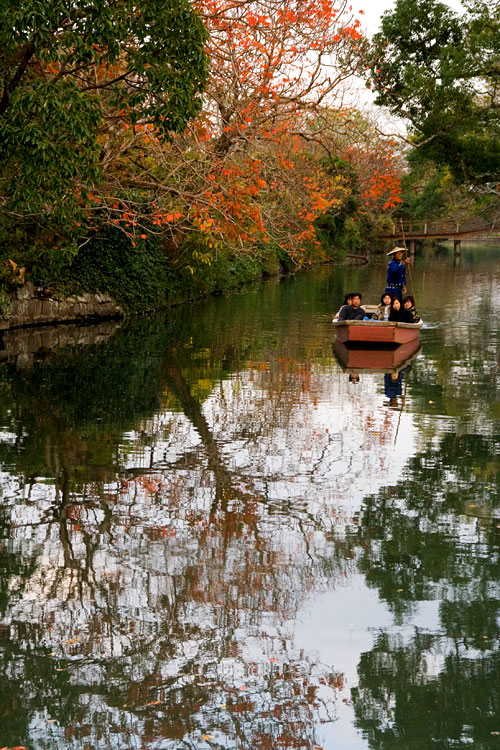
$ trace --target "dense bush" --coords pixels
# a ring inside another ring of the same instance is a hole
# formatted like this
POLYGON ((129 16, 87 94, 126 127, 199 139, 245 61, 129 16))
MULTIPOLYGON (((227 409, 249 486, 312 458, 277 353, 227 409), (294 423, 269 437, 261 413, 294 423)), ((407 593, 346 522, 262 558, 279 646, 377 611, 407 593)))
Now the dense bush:
POLYGON ((5 273, 0 273, 0 289, 9 290, 12 286, 12 262, 18 268, 25 268, 25 278, 37 285, 50 284, 54 290, 65 295, 99 291, 110 293, 127 312, 137 312, 155 309, 230 290, 259 278, 293 272, 301 265, 309 265, 342 259, 346 252, 355 252, 360 242, 358 228, 349 217, 325 217, 318 224, 321 246, 308 244, 299 263, 275 242, 263 243, 247 252, 236 253, 220 245, 214 246, 203 233, 193 231, 186 236, 182 245, 175 250, 165 245, 165 239, 148 235, 146 240, 136 236, 133 241, 119 228, 105 226, 93 239, 82 246, 79 251, 60 249, 56 252, 41 245, 28 245, 29 250, 21 245, 0 247, 0 269, 5 269, 5 273))
MULTIPOLYGON (((250 253, 235 254, 224 247, 209 248, 204 237, 194 232, 186 237, 184 244, 174 253, 163 245, 164 241, 150 236, 145 240, 137 237, 133 242, 118 228, 106 227, 76 253, 55 253, 31 246, 30 251, 4 247, 0 263, 7 264, 13 255, 17 266, 26 268, 25 277, 36 285, 50 284, 54 289, 65 295, 99 291, 109 293, 129 312, 150 310, 229 290, 259 278, 290 271, 293 265, 288 255, 278 246, 271 243, 262 245, 250 253)), ((0 274, 0 287, 10 288, 7 277, 0 274)))

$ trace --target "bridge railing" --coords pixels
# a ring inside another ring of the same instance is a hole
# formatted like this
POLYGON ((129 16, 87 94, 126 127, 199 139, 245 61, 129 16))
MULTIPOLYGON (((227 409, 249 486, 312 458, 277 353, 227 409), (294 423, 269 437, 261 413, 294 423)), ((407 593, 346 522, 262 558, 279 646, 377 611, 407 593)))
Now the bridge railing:
POLYGON ((488 229, 487 223, 479 221, 461 222, 451 220, 433 221, 424 220, 418 221, 405 221, 401 222, 396 220, 393 222, 392 233, 395 236, 401 236, 403 231, 405 235, 418 234, 422 236, 448 233, 447 234, 451 235, 474 231, 484 231, 488 229))

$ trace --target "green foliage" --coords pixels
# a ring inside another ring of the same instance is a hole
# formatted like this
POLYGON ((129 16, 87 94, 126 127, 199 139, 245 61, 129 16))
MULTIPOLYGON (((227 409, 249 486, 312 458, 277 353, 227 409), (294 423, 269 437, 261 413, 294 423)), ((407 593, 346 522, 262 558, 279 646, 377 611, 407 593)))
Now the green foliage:
POLYGON ((278 274, 285 265, 286 253, 273 244, 263 244, 251 253, 235 254, 224 246, 209 247, 206 236, 196 232, 188 234, 183 245, 174 256, 176 263, 173 262, 163 240, 150 234, 146 240, 136 237, 134 241, 117 227, 105 227, 76 254, 70 252, 53 254, 50 250, 28 251, 16 254, 16 259, 26 264, 29 279, 37 285, 52 283, 55 289, 66 295, 97 291, 109 293, 129 312, 155 309, 230 290, 262 277, 278 274), (185 259, 181 268, 177 264, 179 257, 185 259))
POLYGON ((472 0, 467 4, 469 13, 460 17, 438 0, 397 0, 394 10, 383 14, 381 31, 374 37, 372 48, 371 83, 378 95, 376 102, 389 108, 392 113, 408 120, 416 145, 425 157, 448 167, 458 181, 479 184, 497 181, 500 175, 500 122, 498 93, 500 80, 500 5, 488 5, 482 0, 472 0))
MULTIPOLYGON (((67 292, 94 292, 99 291, 111 293, 125 309, 138 311, 160 307, 165 304, 167 291, 173 282, 173 274, 165 254, 159 242, 151 237, 147 240, 137 238, 133 241, 119 229, 106 227, 79 251, 72 261, 63 268, 50 280, 55 281, 67 292)), ((34 281, 39 283, 45 280, 39 276, 41 267, 37 266, 34 281)), ((52 271, 56 270, 52 264, 52 271)))
POLYGON ((421 158, 421 151, 414 149, 409 155, 410 171, 402 178, 402 203, 397 214, 412 220, 423 220, 428 221, 449 218, 461 223, 473 223, 478 221, 484 225, 489 225, 493 230, 497 226, 500 215, 500 202, 495 190, 482 189, 478 186, 474 187, 458 184, 449 167, 435 164, 421 158))
POLYGON ((195 298, 215 293, 221 293, 262 277, 279 274, 281 267, 280 255, 286 255, 277 245, 263 243, 249 252, 235 253, 219 244, 215 247, 209 247, 210 241, 201 233, 193 232, 187 235, 179 253, 185 259, 185 266, 177 276, 175 289, 169 295, 175 301, 195 298))
POLYGON ((50 229, 59 235, 75 234, 77 224, 88 210, 88 191, 102 179, 102 133, 115 134, 124 122, 134 124, 138 119, 152 123, 160 139, 181 131, 201 107, 201 93, 207 74, 204 25, 187 0, 144 0, 139 5, 132 0, 122 0, 118 3, 89 3, 77 0, 69 4, 64 0, 3 0, 0 30, 0 79, 3 87, 0 91, 0 159, 2 214, 36 226, 39 233, 50 229))
POLYGON ((426 162, 417 161, 410 159, 410 163, 413 168, 402 178, 403 201, 397 214, 416 220, 430 220, 440 218, 448 214, 452 207, 451 196, 457 194, 459 187, 452 178, 449 168, 445 166, 435 166, 426 162))
POLYGON ((365 217, 358 212, 358 203, 352 196, 345 204, 340 212, 335 214, 325 213, 315 221, 316 232, 328 260, 340 260, 347 254, 356 254, 366 246, 369 227, 365 217))
POLYGON ((356 254, 366 247, 372 228, 367 215, 360 212, 359 185, 359 178, 355 168, 349 161, 336 157, 330 156, 322 162, 331 174, 341 175, 349 190, 349 197, 343 203, 340 209, 334 212, 328 212, 319 217, 314 224, 318 238, 324 251, 326 260, 341 260, 348 254, 356 254))
POLYGON ((325 250, 328 259, 333 260, 338 260, 343 258, 347 254, 356 254, 366 246, 366 227, 364 222, 361 217, 354 215, 345 215, 335 216, 326 214, 316 220, 315 224, 318 236, 325 250))

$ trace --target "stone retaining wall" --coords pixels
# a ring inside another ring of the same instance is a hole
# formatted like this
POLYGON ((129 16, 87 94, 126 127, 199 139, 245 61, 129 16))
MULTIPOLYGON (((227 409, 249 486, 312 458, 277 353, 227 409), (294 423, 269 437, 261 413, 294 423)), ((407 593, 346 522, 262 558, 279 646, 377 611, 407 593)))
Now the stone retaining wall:
POLYGON ((86 294, 70 297, 61 297, 51 293, 45 288, 36 287, 29 282, 15 289, 10 296, 10 303, 5 313, 0 319, 0 329, 6 329, 93 319, 103 319, 118 318, 123 316, 123 311, 110 295, 100 293, 92 294, 86 294))
POLYGON ((19 369, 32 367, 37 361, 49 359, 52 351, 62 347, 92 345, 104 343, 114 335, 121 325, 121 321, 113 320, 102 322, 97 322, 87 325, 73 323, 53 325, 45 325, 41 327, 16 328, 11 330, 5 330, 0 339, 0 363, 7 362, 19 369))

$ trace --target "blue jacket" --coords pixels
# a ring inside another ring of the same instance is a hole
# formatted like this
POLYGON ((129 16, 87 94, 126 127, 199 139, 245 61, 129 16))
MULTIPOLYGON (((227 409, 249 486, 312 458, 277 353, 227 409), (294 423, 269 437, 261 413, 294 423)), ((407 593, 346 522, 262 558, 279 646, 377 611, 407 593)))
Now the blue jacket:
POLYGON ((388 265, 387 274, 387 287, 399 289, 406 285, 405 264, 403 261, 399 261, 392 259, 388 265))

